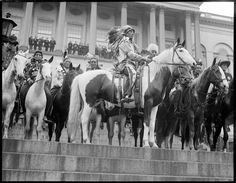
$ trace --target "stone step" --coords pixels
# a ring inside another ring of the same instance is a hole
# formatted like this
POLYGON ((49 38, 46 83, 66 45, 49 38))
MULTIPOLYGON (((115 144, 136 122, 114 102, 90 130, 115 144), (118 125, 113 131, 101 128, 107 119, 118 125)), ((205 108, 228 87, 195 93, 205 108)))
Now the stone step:
POLYGON ((233 160, 233 153, 214 152, 200 151, 178 150, 170 149, 172 150, 164 149, 151 148, 129 147, 124 147, 104 145, 85 144, 63 143, 43 141, 29 140, 7 139, 2 139, 2 152, 15 152, 19 153, 40 154, 48 154, 77 156, 81 157, 86 156, 96 157, 117 158, 117 157, 127 159, 165 160, 172 161, 191 162, 189 161, 198 162, 216 163, 225 164, 232 164, 233 160))
POLYGON ((191 176, 187 176, 153 175, 147 175, 127 174, 122 174, 100 173, 95 173, 79 172, 47 171, 39 170, 41 171, 35 170, 23 170, 7 169, 3 169, 2 172, 2 181, 232 181, 233 179, 234 178, 214 177, 207 177, 191 176))
POLYGON ((233 164, 219 163, 214 163, 186 161, 183 162, 179 161, 157 160, 135 159, 121 159, 120 157, 112 158, 103 157, 79 156, 60 155, 50 154, 40 154, 18 153, 2 152, 2 169, 30 170, 56 171, 71 172, 80 172, 101 173, 124 174, 152 175, 188 176, 211 177, 233 178, 233 164))

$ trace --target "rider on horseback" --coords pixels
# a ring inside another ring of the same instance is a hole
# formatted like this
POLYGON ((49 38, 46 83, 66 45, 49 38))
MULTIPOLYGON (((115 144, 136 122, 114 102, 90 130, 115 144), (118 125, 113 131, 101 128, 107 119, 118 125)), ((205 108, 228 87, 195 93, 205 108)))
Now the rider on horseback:
POLYGON ((133 42, 133 38, 135 33, 135 29, 128 25, 126 25, 122 27, 113 27, 108 33, 109 44, 112 50, 114 51, 116 60, 115 66, 121 73, 125 74, 128 79, 128 82, 126 82, 125 92, 123 97, 121 100, 122 103, 127 102, 131 102, 134 100, 130 98, 132 95, 132 88, 136 78, 136 62, 140 62, 145 61, 150 62, 150 59, 145 58, 140 55, 139 56, 137 45, 133 42))
POLYGON ((53 123, 53 118, 52 114, 53 106, 53 102, 57 93, 61 87, 63 82, 64 75, 69 71, 70 65, 72 63, 69 57, 65 57, 58 67, 56 69, 56 81, 50 91, 52 101, 48 107, 48 112, 44 120, 49 123, 53 123))
MULTIPOLYGON (((27 93, 30 87, 32 86, 36 79, 36 77, 38 73, 39 65, 42 63, 43 59, 43 53, 40 51, 36 51, 34 54, 32 59, 31 59, 30 63, 27 63, 25 68, 24 70, 25 76, 25 80, 21 88, 20 93, 21 101, 24 103, 21 103, 24 112, 25 110, 25 106, 24 104, 27 93)), ((45 116, 47 116, 50 111, 50 105, 52 102, 50 90, 50 86, 49 82, 46 82, 45 85, 45 90, 47 101, 45 112, 45 116)))

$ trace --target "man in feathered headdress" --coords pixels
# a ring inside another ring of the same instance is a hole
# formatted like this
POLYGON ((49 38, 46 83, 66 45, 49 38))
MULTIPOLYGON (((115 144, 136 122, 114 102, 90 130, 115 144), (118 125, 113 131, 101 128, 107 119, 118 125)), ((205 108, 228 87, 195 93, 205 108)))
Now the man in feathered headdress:
POLYGON ((150 59, 142 57, 138 52, 138 49, 136 45, 133 41, 133 39, 135 32, 134 28, 128 25, 126 25, 122 27, 114 27, 108 32, 109 46, 111 50, 115 53, 115 58, 117 59, 117 63, 115 63, 116 67, 123 73, 127 76, 128 80, 124 96, 121 100, 121 102, 131 102, 134 100, 129 98, 132 96, 132 90, 133 82, 134 84, 136 78, 135 63, 137 62, 141 62, 145 61, 150 62, 150 59))

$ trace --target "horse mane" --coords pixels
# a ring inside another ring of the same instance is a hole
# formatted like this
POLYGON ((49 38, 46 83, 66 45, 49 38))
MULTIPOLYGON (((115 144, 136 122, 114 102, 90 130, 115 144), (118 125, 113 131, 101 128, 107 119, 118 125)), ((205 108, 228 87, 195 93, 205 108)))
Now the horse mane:
POLYGON ((196 87, 200 85, 201 83, 202 77, 203 79, 207 71, 208 73, 209 70, 209 66, 207 69, 203 70, 204 71, 200 73, 198 77, 193 80, 191 84, 192 87, 196 87))

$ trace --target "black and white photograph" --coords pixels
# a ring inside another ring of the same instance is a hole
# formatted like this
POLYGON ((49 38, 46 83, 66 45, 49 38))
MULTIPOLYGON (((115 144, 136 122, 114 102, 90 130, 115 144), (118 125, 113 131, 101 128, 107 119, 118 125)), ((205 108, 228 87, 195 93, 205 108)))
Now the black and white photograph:
POLYGON ((234 126, 235 122, 234 89, 234 1, 228 1, 186 1, 150 1, 104 2, 48 1, 21 1, 4 0, 1 2, 2 14, 2 181, 234 181, 234 126))

